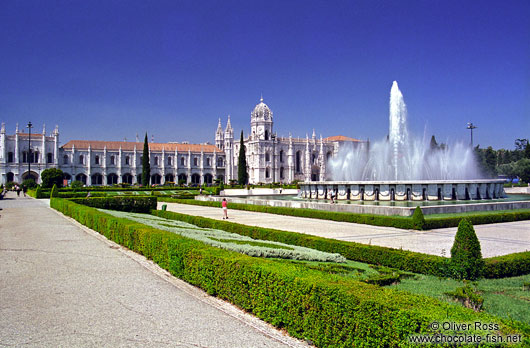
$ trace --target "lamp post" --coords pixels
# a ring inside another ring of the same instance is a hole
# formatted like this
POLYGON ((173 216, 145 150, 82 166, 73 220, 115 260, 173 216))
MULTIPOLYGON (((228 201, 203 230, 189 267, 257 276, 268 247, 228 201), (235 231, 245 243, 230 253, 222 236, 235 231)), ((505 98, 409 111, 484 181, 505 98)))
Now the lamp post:
POLYGON ((468 122, 467 125, 467 129, 470 129, 471 135, 471 147, 473 147, 473 129, 477 128, 478 127, 474 126, 472 122, 468 122))
POLYGON ((28 158, 27 156, 28 162, 28 179, 32 177, 31 174, 31 133, 32 123, 30 122, 29 121, 27 126, 29 130, 28 145, 28 158))

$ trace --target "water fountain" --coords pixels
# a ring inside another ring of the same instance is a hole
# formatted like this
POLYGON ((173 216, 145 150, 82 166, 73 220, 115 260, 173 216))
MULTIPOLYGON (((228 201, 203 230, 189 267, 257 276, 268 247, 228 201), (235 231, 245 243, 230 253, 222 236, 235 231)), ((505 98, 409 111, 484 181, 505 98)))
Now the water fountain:
POLYGON ((300 194, 302 198, 325 199, 333 192, 339 200, 395 201, 454 200, 475 200, 494 199, 504 197, 503 180, 493 179, 484 179, 477 169, 472 148, 460 143, 451 144, 444 148, 433 148, 428 141, 410 135, 407 126, 407 111, 403 96, 395 80, 390 92, 389 129, 388 138, 371 144, 349 148, 343 147, 335 158, 331 159, 328 166, 334 181, 300 183, 300 194))

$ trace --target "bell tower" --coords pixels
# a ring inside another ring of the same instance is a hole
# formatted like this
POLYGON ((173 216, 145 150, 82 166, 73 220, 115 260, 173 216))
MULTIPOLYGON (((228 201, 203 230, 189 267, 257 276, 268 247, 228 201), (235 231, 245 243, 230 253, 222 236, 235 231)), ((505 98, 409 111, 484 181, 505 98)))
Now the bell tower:
POLYGON ((261 97, 259 102, 254 109, 251 114, 251 127, 250 140, 264 140, 266 141, 271 140, 273 132, 273 114, 269 107, 263 102, 263 97, 261 97))

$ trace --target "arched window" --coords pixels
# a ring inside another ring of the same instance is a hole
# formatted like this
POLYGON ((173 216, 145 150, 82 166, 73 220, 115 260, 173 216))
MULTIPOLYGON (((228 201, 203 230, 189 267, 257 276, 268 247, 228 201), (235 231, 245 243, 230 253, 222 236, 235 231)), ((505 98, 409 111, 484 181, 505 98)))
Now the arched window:
POLYGON ((86 185, 87 177, 86 175, 81 173, 82 174, 77 174, 75 178, 77 182, 78 181, 80 181, 84 184, 82 185, 86 185))
POLYGON ((181 161, 180 161, 182 166, 185 166, 186 165, 185 158, 183 157, 181 157, 181 161))
POLYGON ((113 154, 110 158, 110 163, 111 165, 115 165, 115 157, 113 154))
POLYGON ((161 183, 161 175, 156 173, 151 176, 151 184, 154 185, 160 185, 161 183))
MULTIPOLYGON (((79 164, 84 164, 84 157, 85 156, 81 155, 79 157, 79 164)), ((86 178, 85 179, 86 181, 86 178)))
POLYGON ((315 153, 313 153, 311 159, 311 163, 314 164, 316 163, 316 159, 317 157, 315 153))
POLYGON ((268 162, 270 161, 270 156, 269 152, 266 152, 265 157, 265 161, 268 162))
POLYGON ((280 167, 280 179, 284 179, 284 167, 280 167))
POLYGON ((95 164, 98 165, 100 164, 100 160, 99 156, 96 155, 95 158, 95 164))
POLYGON ((122 176, 122 181, 123 183, 132 184, 133 178, 133 176, 131 174, 127 173, 122 176))
POLYGON ((91 185, 102 185, 103 181, 103 176, 101 174, 97 173, 91 176, 91 185))
POLYGON ((63 158, 63 164, 68 164, 68 155, 64 155, 63 158))
POLYGON ((47 156, 47 163, 49 164, 53 163, 53 155, 52 153, 48 153, 47 156))
POLYGON ((211 158, 208 157, 207 160, 207 166, 210 167, 211 165, 211 158))
POLYGON ((32 163, 39 163, 39 152, 37 151, 36 150, 33 154, 33 158, 29 160, 32 160, 32 163))
POLYGON ((172 165, 172 158, 170 155, 167 159, 167 163, 168 165, 172 165))
MULTIPOLYGON (((130 165, 130 158, 131 157, 127 156, 125 158, 125 163, 126 165, 130 165)), ((131 181, 132 183, 132 179, 131 177, 131 181)))
POLYGON ((301 152, 299 151, 296 152, 296 156, 295 169, 296 173, 301 173, 301 152))
POLYGON ((266 178, 269 178, 270 176, 270 172, 269 168, 266 168, 265 175, 266 178))
POLYGON ((269 134, 268 130, 265 130, 265 140, 269 140, 269 134))
POLYGON ((118 175, 112 173, 108 175, 107 176, 107 185, 113 185, 118 183, 118 175))
POLYGON ((279 159, 280 163, 283 163, 284 159, 283 160, 284 152, 285 151, 281 150, 279 155, 279 159))
POLYGON ((198 166, 198 158, 196 157, 194 157, 194 166, 198 166))
POLYGON ((14 157, 13 152, 9 152, 8 155, 8 163, 10 163, 14 162, 14 157))
POLYGON ((219 157, 217 160, 217 165, 218 167, 222 167, 224 166, 224 162, 222 157, 219 157))

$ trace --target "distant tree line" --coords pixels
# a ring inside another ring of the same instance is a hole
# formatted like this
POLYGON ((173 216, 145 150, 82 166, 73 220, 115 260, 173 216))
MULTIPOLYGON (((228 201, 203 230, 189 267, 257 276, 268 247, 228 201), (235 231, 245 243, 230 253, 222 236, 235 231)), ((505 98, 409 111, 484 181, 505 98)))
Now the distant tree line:
POLYGON ((516 139, 515 142, 514 150, 501 149, 495 150, 490 146, 485 149, 481 149, 479 144, 474 149, 475 155, 479 166, 483 173, 491 177, 495 177, 498 175, 504 175, 511 179, 518 177, 526 183, 530 183, 530 145, 528 139, 516 139))

